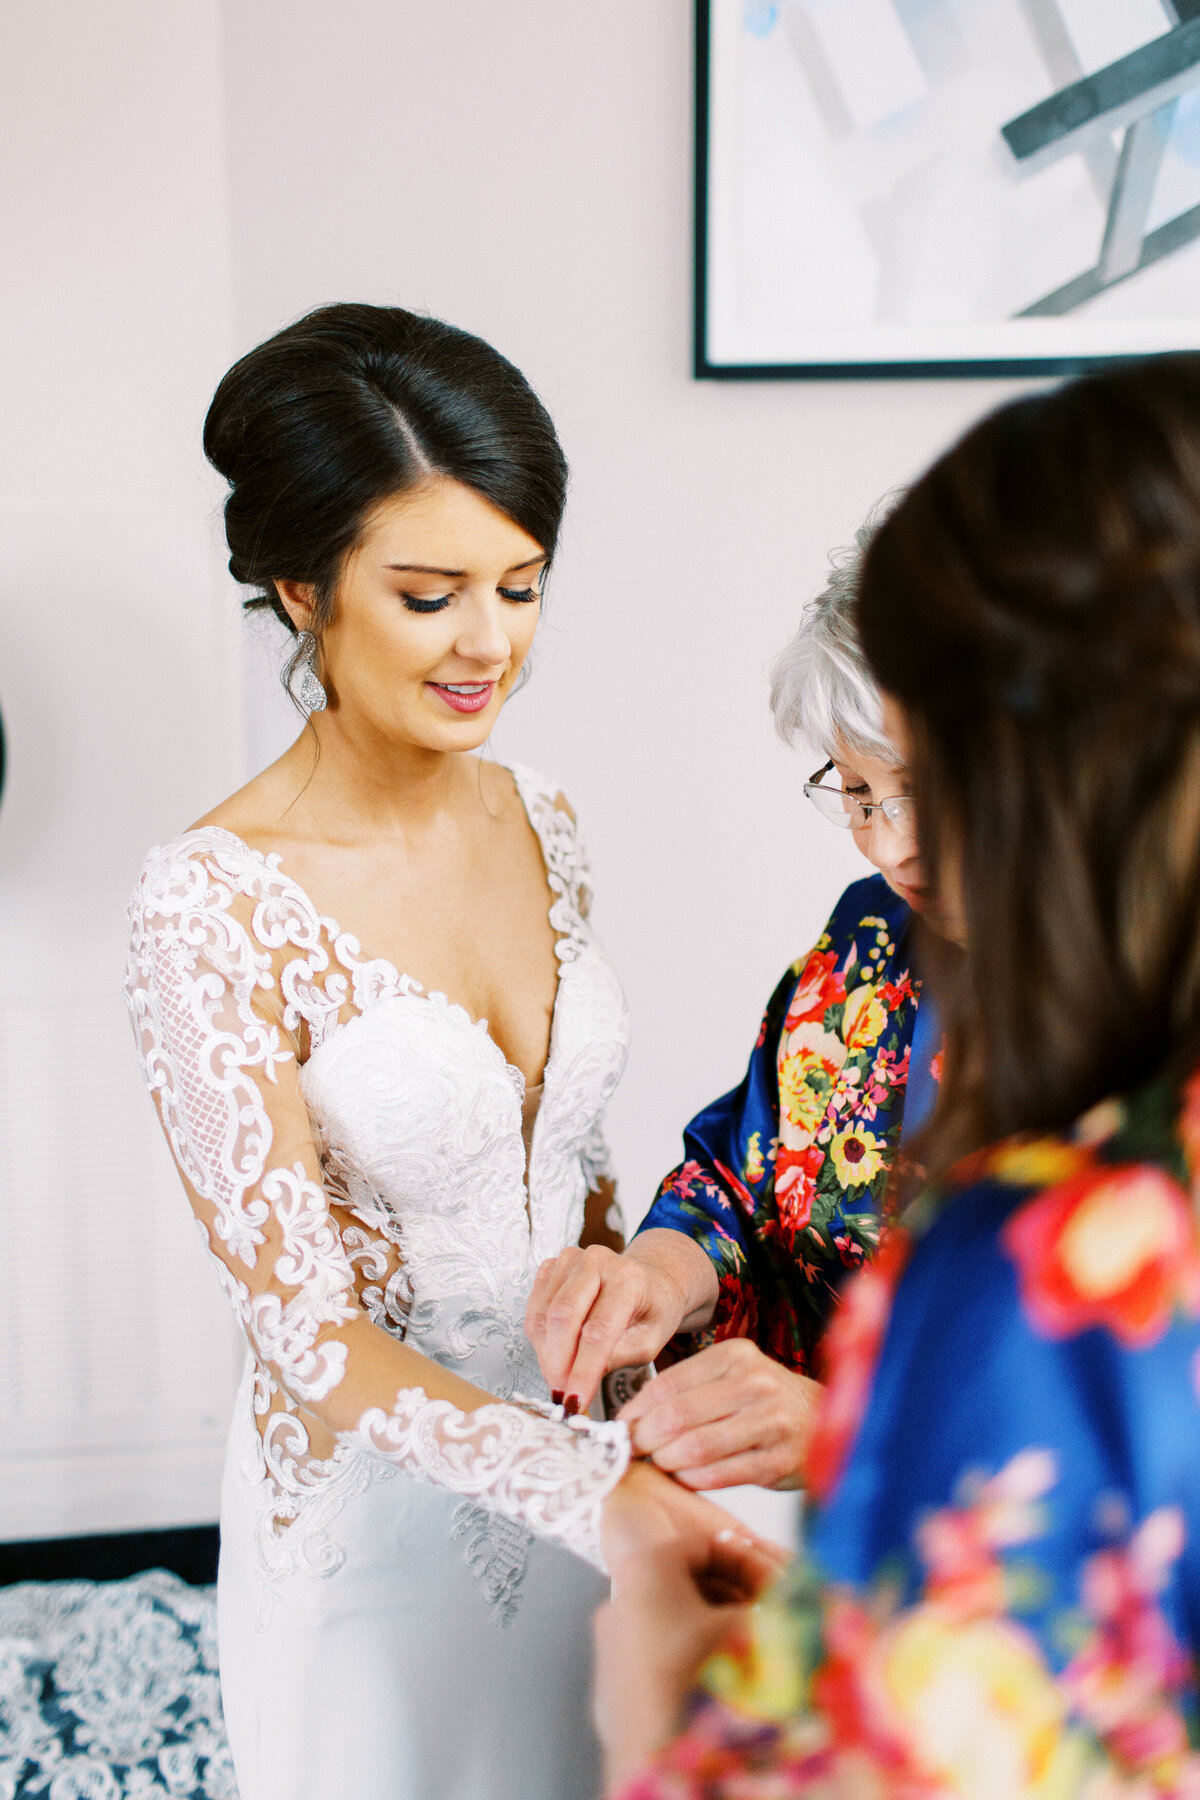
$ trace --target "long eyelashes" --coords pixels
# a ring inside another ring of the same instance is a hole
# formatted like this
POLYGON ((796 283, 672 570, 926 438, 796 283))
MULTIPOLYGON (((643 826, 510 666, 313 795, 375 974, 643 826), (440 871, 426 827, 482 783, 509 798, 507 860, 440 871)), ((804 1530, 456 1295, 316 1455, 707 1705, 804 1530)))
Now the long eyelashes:
MULTIPOLYGON (((449 604, 451 596, 424 598, 406 594, 401 597, 406 609, 419 614, 435 613, 445 609, 449 604)), ((504 599, 519 603, 530 603, 540 599, 540 591, 532 586, 520 590, 501 588, 497 590, 504 599)))
POLYGON ((403 601, 406 609, 416 613, 433 613, 443 610, 449 603, 449 596, 429 599, 425 599, 410 595, 403 595, 403 601))

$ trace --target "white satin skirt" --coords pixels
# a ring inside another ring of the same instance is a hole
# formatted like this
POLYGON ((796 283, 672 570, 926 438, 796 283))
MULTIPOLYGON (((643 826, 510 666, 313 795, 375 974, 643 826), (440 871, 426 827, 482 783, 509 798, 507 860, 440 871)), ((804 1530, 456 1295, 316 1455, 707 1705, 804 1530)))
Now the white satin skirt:
POLYGON ((579 1559, 467 1511, 461 1501, 381 1462, 374 1465, 327 1523, 328 1554, 340 1565, 324 1574, 303 1561, 263 1587, 255 1541, 263 1484, 254 1478, 256 1429, 244 1386, 231 1429, 222 1494, 218 1616, 222 1700, 241 1800, 596 1800, 601 1786, 599 1754, 590 1712, 591 1616, 608 1583, 579 1559))

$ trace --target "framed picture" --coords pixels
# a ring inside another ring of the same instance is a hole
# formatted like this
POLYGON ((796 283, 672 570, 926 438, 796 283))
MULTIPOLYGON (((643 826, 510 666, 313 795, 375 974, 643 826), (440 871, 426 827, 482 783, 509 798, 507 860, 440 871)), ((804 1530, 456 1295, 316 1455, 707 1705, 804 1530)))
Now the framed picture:
POLYGON ((696 375, 716 378, 1071 373, 1111 358, 1200 346, 1200 0, 697 0, 696 375))

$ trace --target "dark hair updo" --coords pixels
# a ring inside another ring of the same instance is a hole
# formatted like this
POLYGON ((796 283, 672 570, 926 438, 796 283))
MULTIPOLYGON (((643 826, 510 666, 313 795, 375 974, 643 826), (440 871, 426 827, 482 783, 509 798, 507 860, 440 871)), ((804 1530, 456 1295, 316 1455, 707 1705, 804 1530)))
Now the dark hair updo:
POLYGON ((552 421, 520 371, 481 339, 439 321, 396 308, 349 303, 322 307, 282 330, 239 360, 222 379, 206 417, 203 449, 231 488, 223 514, 233 576, 260 591, 243 603, 248 611, 269 606, 290 631, 296 631, 273 586, 279 579, 310 583, 315 591, 314 628, 318 634, 332 617, 339 574, 373 506, 438 474, 467 485, 522 527, 552 558, 564 509, 568 470, 552 421))
POLYGON ((870 544, 860 584, 859 623, 866 654, 880 684, 906 707, 923 858, 935 887, 942 867, 958 871, 970 944, 962 958, 933 943, 927 955, 947 1027, 946 1077, 931 1140, 935 1165, 964 1147, 1014 1131, 1060 1129, 1108 1094, 1131 1090, 1174 1063, 1200 1055, 1200 355, 1182 354, 1115 368, 1003 407, 974 428, 916 483, 870 544))

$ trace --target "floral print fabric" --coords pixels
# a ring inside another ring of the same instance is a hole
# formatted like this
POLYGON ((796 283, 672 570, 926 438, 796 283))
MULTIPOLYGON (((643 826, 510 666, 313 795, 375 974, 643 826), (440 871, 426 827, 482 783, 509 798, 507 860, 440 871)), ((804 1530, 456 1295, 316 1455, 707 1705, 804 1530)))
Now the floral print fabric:
POLYGON ((625 1800, 771 1800, 786 1794, 946 1800, 1195 1800, 1200 1794, 1196 1653, 1200 1648, 1200 1239, 1196 1208, 1200 1154, 1200 1074, 1097 1108, 1064 1135, 1006 1141, 959 1166, 924 1232, 887 1231, 882 1255, 850 1287, 829 1334, 830 1382, 809 1479, 822 1500, 809 1553, 710 1664, 690 1726, 625 1800))
POLYGON ((846 889, 813 952, 790 967, 770 999, 745 1077, 738 1088, 704 1109, 685 1129, 683 1162, 666 1177, 640 1229, 671 1228, 689 1234, 713 1260, 721 1285, 714 1318, 705 1333, 678 1336, 659 1359, 661 1366, 718 1339, 745 1335, 789 1368, 811 1373, 819 1340, 846 1272, 860 1267, 877 1246, 884 1192, 899 1142, 919 988, 909 961, 910 910, 876 875, 846 889))

